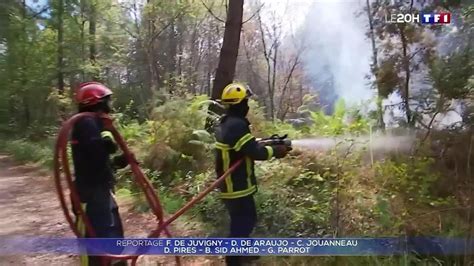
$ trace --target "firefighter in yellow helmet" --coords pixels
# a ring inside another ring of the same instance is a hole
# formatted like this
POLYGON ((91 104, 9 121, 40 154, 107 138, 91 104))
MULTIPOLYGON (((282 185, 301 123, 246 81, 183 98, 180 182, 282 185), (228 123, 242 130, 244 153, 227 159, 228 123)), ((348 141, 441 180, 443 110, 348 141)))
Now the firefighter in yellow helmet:
MULTIPOLYGON (((254 160, 268 160, 274 157, 281 158, 287 155, 289 148, 284 145, 264 146, 258 143, 250 131, 249 122, 246 117, 249 110, 248 99, 252 95, 252 91, 244 85, 239 83, 231 83, 224 88, 220 101, 226 108, 226 113, 221 120, 215 131, 216 137, 216 167, 217 176, 221 176, 232 164, 242 158, 245 158, 243 163, 230 175, 227 177, 220 187, 220 195, 229 213, 230 219, 230 232, 229 237, 236 238, 245 238, 249 237, 253 230, 256 223, 257 215, 253 195, 257 190, 257 184, 254 169, 254 160)), ((241 265, 242 262, 240 257, 228 256, 226 260, 227 265, 241 265)))

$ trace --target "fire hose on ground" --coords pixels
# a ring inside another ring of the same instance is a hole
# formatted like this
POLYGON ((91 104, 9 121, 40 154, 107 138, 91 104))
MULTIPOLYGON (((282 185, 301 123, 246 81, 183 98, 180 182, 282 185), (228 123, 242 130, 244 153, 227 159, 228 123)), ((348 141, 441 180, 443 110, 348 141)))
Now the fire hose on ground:
MULTIPOLYGON (((242 163, 243 159, 237 161, 221 176, 216 180, 206 189, 196 196, 169 218, 165 220, 164 216, 164 212, 158 196, 151 183, 145 176, 141 170, 136 160, 122 137, 113 125, 111 118, 106 115, 100 115, 96 113, 87 112, 74 115, 62 125, 57 138, 54 155, 54 179, 62 210, 71 229, 78 238, 82 237, 76 226, 71 209, 66 198, 64 188, 65 188, 63 179, 65 179, 65 185, 69 189, 72 208, 76 211, 78 218, 81 218, 85 225, 86 232, 89 237, 96 237, 96 233, 92 227, 90 221, 81 205, 79 196, 74 184, 69 164, 68 153, 68 144, 71 131, 75 123, 80 119, 87 117, 100 117, 111 132, 116 142, 125 155, 132 171, 135 181, 142 190, 151 209, 157 220, 157 228, 150 233, 147 237, 154 238, 158 238, 163 232, 166 237, 172 236, 167 227, 173 222, 217 187, 231 173, 242 163)), ((132 265, 136 265, 139 255, 120 255, 108 254, 100 257, 102 257, 102 265, 106 266, 110 264, 112 260, 131 260, 132 265)), ((176 255, 176 263, 180 265, 180 258, 176 255)))

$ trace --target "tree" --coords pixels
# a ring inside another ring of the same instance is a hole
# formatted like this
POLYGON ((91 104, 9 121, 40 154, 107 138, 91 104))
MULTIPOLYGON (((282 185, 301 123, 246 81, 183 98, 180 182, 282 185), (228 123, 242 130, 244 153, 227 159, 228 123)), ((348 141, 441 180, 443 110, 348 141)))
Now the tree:
MULTIPOLYGON (((96 56, 97 51, 96 44, 96 24, 97 16, 96 5, 95 0, 88 0, 89 18, 89 57, 90 63, 94 68, 97 64, 96 60, 97 54, 96 56)), ((92 79, 94 80, 98 80, 99 78, 99 73, 96 72, 98 71, 94 71, 92 75, 92 79)))
POLYGON ((388 1, 375 2, 374 8, 376 13, 380 16, 374 25, 375 31, 379 40, 384 42, 379 46, 381 54, 376 71, 376 84, 380 97, 384 98, 396 91, 403 101, 398 105, 404 110, 406 123, 411 127, 415 126, 416 117, 412 110, 414 102, 411 96, 411 87, 413 72, 419 70, 421 65, 426 65, 426 57, 434 50, 434 44, 427 39, 423 39, 423 33, 426 29, 417 24, 395 24, 385 23, 382 16, 395 12, 406 12, 410 13, 414 12, 413 0, 408 7, 399 2, 393 4, 388 1))
MULTIPOLYGON (((429 69, 427 77, 427 82, 432 85, 433 89, 430 93, 425 96, 424 105, 420 107, 422 113, 432 117, 426 125, 423 121, 419 121, 422 126, 428 130, 424 139, 428 137, 433 124, 438 115, 450 111, 455 111, 457 104, 453 104, 453 100, 466 109, 471 104, 474 90, 473 82, 474 58, 474 52, 472 45, 473 34, 472 25, 474 20, 469 20, 469 9, 461 10, 452 10, 463 18, 464 22, 459 26, 459 30, 450 36, 451 42, 441 47, 439 51, 433 52, 428 59, 428 65, 429 69), (459 11, 465 11, 464 15, 459 11)), ((470 126, 469 119, 469 111, 465 110, 460 114, 465 124, 470 126)))
POLYGON ((301 64, 301 56, 305 48, 305 43, 304 39, 297 39, 291 31, 290 34, 283 34, 282 25, 283 21, 278 18, 275 12, 269 11, 270 14, 268 23, 263 21, 261 12, 265 9, 259 2, 255 2, 254 12, 255 22, 248 20, 244 28, 243 40, 242 48, 245 53, 245 57, 242 57, 239 71, 244 72, 246 74, 238 73, 243 77, 245 81, 251 83, 255 93, 260 96, 262 104, 266 106, 266 116, 273 121, 275 118, 283 120, 290 110, 295 111, 299 103, 301 104, 303 95, 299 93, 297 95, 296 87, 301 88, 302 71, 301 64))
MULTIPOLYGON (((368 20, 369 26, 369 30, 368 34, 371 41, 372 52, 373 52, 372 56, 372 60, 371 71, 376 78, 378 71, 378 53, 376 43, 376 38, 375 34, 373 17, 374 17, 373 9, 371 7, 370 0, 366 0, 366 9, 368 20)), ((383 132, 385 129, 385 124, 383 119, 383 115, 384 111, 382 105, 382 94, 379 87, 375 81, 375 85, 377 92, 377 97, 376 101, 377 105, 377 120, 378 126, 383 132)))
MULTIPOLYGON (((211 98, 214 99, 219 99, 225 86, 233 82, 237 60, 239 47, 241 30, 242 26, 243 8, 244 0, 234 0, 229 2, 225 27, 223 42, 220 52, 219 60, 215 78, 213 84, 211 98)), ((216 113, 221 113, 222 111, 218 105, 213 104, 209 106, 209 111, 216 113)), ((206 124, 206 130, 212 130, 212 119, 208 118, 206 124)))
POLYGON ((229 5, 226 22, 222 47, 220 53, 218 65, 216 71, 216 76, 213 83, 212 94, 212 99, 219 99, 225 86, 233 82, 237 59, 242 25, 243 9, 244 0, 235 0, 233 1, 229 1, 229 5))
MULTIPOLYGON (((302 50, 301 48, 296 50, 296 54, 290 54, 288 60, 281 60, 281 68, 285 74, 283 76, 284 78, 281 83, 279 88, 280 94, 280 100, 278 106, 277 118, 283 121, 292 105, 291 97, 293 93, 293 81, 295 76, 299 69, 298 68, 300 64, 300 59, 302 50), (289 65, 286 63, 289 62, 289 65)), ((299 96, 302 97, 302 95, 299 96)))
POLYGON ((18 4, 16 1, 11 0, 7 0, 0 3, 0 29, 2 29, 0 32, 0 123, 4 124, 8 124, 11 117, 9 117, 9 99, 11 96, 11 90, 8 85, 10 79, 8 76, 8 67, 10 60, 9 49, 11 49, 12 35, 10 34, 12 21, 12 17, 10 16, 10 12, 16 9, 18 4))
POLYGON ((63 34, 64 28, 63 22, 64 4, 63 0, 58 0, 57 3, 57 10, 56 14, 57 18, 57 70, 57 84, 58 92, 61 94, 65 93, 64 92, 64 76, 63 74, 64 62, 63 42, 64 42, 63 38, 63 34))
POLYGON ((259 28, 262 46, 262 51, 265 59, 267 74, 267 83, 269 102, 269 116, 272 121, 274 120, 275 110, 275 92, 277 76, 277 68, 278 56, 279 48, 281 44, 281 24, 277 24, 276 19, 274 14, 272 21, 273 22, 269 29, 265 29, 259 11, 258 18, 259 28), (267 40, 270 42, 267 45, 267 40))

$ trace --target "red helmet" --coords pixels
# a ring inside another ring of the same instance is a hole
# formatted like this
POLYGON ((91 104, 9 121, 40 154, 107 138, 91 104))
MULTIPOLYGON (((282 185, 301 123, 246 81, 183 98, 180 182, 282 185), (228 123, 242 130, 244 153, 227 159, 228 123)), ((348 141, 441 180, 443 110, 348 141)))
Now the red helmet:
POLYGON ((104 85, 98 82, 86 82, 80 84, 77 90, 76 95, 76 100, 79 104, 88 106, 90 105, 94 105, 102 101, 102 99, 108 96, 112 95, 112 91, 104 85))

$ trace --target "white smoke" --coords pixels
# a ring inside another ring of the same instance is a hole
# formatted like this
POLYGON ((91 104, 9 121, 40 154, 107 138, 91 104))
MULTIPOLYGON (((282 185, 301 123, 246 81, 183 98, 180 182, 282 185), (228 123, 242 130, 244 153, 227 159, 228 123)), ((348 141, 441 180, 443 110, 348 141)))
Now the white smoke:
POLYGON ((335 93, 349 103, 356 103, 371 98, 373 93, 368 85, 369 81, 365 78, 370 71, 370 63, 372 52, 369 40, 365 36, 367 24, 367 19, 364 12, 361 16, 355 14, 362 12, 366 1, 360 0, 345 1, 333 0, 262 0, 264 7, 262 11, 263 21, 269 23, 275 16, 281 20, 283 34, 289 39, 292 34, 296 34, 305 44, 304 64, 308 77, 317 79, 325 76, 323 73, 329 69, 333 78, 335 93))
MULTIPOLYGON (((372 49, 370 41, 366 34, 368 27, 368 20, 365 9, 366 5, 366 0, 261 0, 265 5, 263 16, 270 17, 270 13, 282 20, 283 33, 287 36, 294 34, 305 43, 305 51, 303 61, 305 68, 306 76, 315 81, 313 85, 318 89, 323 89, 324 93, 331 93, 331 90, 325 90, 320 86, 327 86, 324 81, 328 76, 332 76, 334 94, 343 99, 350 104, 357 104, 364 100, 372 99, 376 92, 370 88, 370 81, 367 77, 373 78, 370 72, 372 49)), ((457 26, 453 24, 444 30, 448 32, 438 39, 438 48, 442 53, 449 49, 453 50, 453 45, 447 45, 452 34, 457 32, 457 26)), ((402 110, 395 108, 385 112, 384 119, 388 126, 393 126, 397 124, 395 117, 403 118, 405 114, 402 110)), ((451 123, 460 121, 460 116, 453 112, 442 114, 435 120, 435 124, 451 123)), ((423 80, 425 75, 417 75, 413 72, 412 85, 412 93, 416 95, 416 90, 426 86, 423 80)), ((384 100, 383 105, 396 105, 403 100, 395 93, 384 100)), ((376 109, 373 101, 368 109, 376 109)))
POLYGON ((334 89, 337 95, 345 100, 349 103, 358 103, 362 100, 370 99, 373 94, 366 77, 370 72, 370 62, 372 53, 372 49, 370 43, 365 34, 367 30, 367 18, 364 12, 365 1, 327 1, 313 1, 309 8, 309 10, 302 28, 307 40, 308 51, 305 58, 305 62, 306 70, 309 75, 316 76, 326 69, 330 71, 334 79, 334 89))

